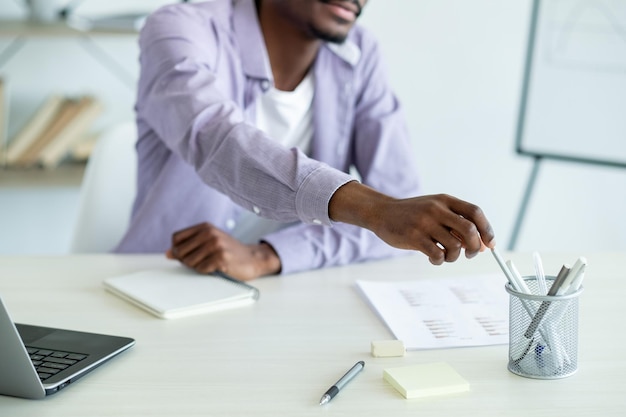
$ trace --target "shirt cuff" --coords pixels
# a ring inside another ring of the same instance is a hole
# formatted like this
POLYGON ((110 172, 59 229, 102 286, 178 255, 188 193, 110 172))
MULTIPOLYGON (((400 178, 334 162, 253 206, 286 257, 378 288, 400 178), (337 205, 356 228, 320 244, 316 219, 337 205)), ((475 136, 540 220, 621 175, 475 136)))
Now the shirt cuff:
POLYGON ((348 174, 347 174, 325 165, 323 165, 309 174, 300 187, 296 194, 296 211, 299 218, 305 223, 331 226, 333 221, 329 218, 328 207, 330 200, 336 191, 342 186, 349 182, 357 180, 348 174))
POLYGON ((328 205, 333 194, 342 186, 357 179, 347 174, 325 165, 310 173, 302 183, 296 194, 296 212, 299 219, 306 223, 313 224, 322 224, 326 226, 331 226, 332 222, 328 214, 328 205))

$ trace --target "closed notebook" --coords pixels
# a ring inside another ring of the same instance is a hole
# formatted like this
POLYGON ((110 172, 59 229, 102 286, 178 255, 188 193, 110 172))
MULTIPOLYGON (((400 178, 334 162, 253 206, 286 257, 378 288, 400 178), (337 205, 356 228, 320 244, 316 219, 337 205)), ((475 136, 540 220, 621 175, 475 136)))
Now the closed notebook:
POLYGON ((224 275, 202 275, 181 266, 174 266, 169 268, 142 271, 125 275, 113 277, 104 280, 104 285, 107 290, 138 306, 160 318, 170 319, 234 308, 254 303, 258 299, 259 293, 257 289, 247 284, 224 275))
POLYGON ((449 394, 469 391, 469 383, 450 366, 446 363, 442 362, 436 362, 384 369, 383 378, 388 382, 407 399, 420 398, 431 396, 449 394))

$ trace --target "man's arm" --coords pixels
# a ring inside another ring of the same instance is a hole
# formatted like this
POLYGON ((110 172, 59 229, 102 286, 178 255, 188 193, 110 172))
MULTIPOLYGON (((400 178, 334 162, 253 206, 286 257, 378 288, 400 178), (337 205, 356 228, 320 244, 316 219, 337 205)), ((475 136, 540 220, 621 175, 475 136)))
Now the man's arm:
MULTIPOLYGON (((353 182, 350 176, 304 156, 301 152, 285 149, 245 122, 240 110, 233 102, 224 98, 217 87, 210 51, 212 28, 204 20, 190 21, 188 16, 170 14, 166 11, 150 18, 141 35, 141 71, 139 97, 139 117, 152 128, 168 147, 192 166, 204 182, 225 194, 244 207, 262 216, 285 221, 301 220, 306 223, 330 224, 329 210, 333 210, 333 220, 346 222, 369 229, 393 246, 421 250, 410 238, 410 230, 402 234, 386 229, 384 224, 378 224, 376 216, 367 215, 371 206, 376 204, 370 199, 376 196, 379 202, 398 201, 353 182), (356 213, 345 212, 349 203, 360 208, 356 213)), ((378 216, 383 219, 397 214, 397 205, 387 214, 387 205, 377 204, 378 216)), ((408 227, 416 227, 421 216, 416 213, 408 227)), ((474 247, 470 242, 466 246, 471 254, 474 247)), ((408 204, 400 204, 405 210, 408 204)))
MULTIPOLYGON (((416 250, 426 254, 434 265, 456 261, 464 248, 466 257, 471 258, 486 246, 491 247, 495 245, 494 235, 490 225, 479 207, 447 195, 435 195, 403 199, 394 199, 357 182, 352 182, 343 186, 333 195, 329 208, 332 220, 347 223, 371 230, 389 245, 402 249, 416 250)), ((264 242, 258 244, 246 245, 210 224, 202 223, 174 233, 171 248, 166 255, 201 273, 210 273, 219 270, 241 280, 251 280, 260 276, 278 273, 281 268, 281 262, 273 247, 264 242)), ((303 242, 312 237, 301 236, 303 242)))

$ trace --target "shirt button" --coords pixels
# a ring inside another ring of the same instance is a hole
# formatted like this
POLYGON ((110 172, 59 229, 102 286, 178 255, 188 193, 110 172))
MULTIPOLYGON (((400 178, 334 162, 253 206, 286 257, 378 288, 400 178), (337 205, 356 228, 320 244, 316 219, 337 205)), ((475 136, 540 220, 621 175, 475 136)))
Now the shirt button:
POLYGON ((318 225, 322 225, 322 221, 321 221, 318 219, 313 219, 312 223, 318 225))
POLYGON ((228 219, 226 222, 226 228, 230 230, 234 229, 236 225, 236 224, 235 220, 231 219, 228 219))
POLYGON ((259 213, 260 215, 260 211, 261 211, 259 207, 255 206, 253 206, 253 209, 254 213, 258 215, 259 213))
POLYGON ((263 91, 267 91, 268 90, 270 85, 269 81, 265 80, 264 79, 261 83, 261 87, 263 91))

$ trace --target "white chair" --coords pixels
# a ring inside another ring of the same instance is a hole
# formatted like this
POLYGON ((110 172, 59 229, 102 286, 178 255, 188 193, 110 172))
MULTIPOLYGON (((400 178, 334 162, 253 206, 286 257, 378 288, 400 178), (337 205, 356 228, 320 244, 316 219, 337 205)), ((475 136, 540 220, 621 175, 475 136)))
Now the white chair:
POLYGON ((116 126, 104 133, 99 139, 87 164, 83 180, 81 185, 77 218, 70 247, 71 253, 102 253, 111 251, 120 240, 129 223, 132 205, 136 191, 136 175, 137 167, 135 147, 137 134, 135 124, 130 122, 116 126))

